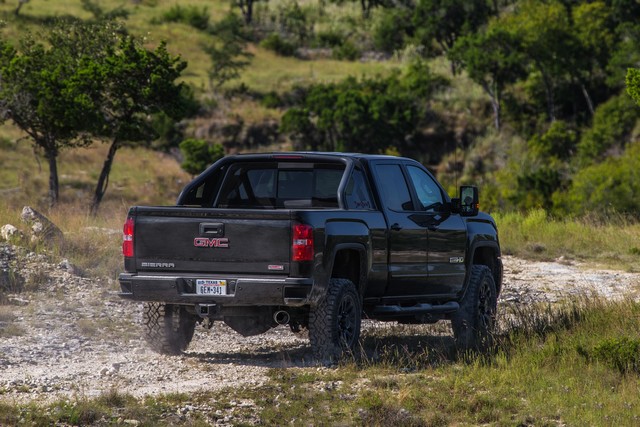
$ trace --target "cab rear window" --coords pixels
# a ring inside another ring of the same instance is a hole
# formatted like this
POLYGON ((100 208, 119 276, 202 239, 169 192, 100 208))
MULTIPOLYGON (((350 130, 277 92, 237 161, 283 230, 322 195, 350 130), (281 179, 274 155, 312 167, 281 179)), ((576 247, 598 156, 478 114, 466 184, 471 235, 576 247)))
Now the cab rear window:
POLYGON ((337 192, 344 170, 344 165, 327 163, 279 162, 248 162, 232 164, 227 171, 212 207, 224 208, 261 209, 288 208, 338 208, 337 192))

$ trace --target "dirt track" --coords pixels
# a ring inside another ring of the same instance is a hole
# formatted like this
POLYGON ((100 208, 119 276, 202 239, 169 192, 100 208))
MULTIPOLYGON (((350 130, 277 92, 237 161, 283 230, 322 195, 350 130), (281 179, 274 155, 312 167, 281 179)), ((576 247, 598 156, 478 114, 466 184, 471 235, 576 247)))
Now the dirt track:
MULTIPOLYGON (((34 255, 21 265, 25 270, 43 265, 49 276, 41 291, 16 295, 10 306, 3 306, 0 327, 7 331, 9 324, 14 332, 12 336, 0 338, 0 400, 45 402, 63 396, 90 397, 112 389, 138 396, 171 392, 186 392, 242 385, 256 385, 265 381, 267 369, 274 367, 309 366, 310 351, 307 339, 294 336, 285 326, 256 337, 244 338, 218 322, 211 331, 197 327, 193 342, 185 355, 176 357, 160 356, 150 351, 139 337, 140 305, 122 301, 116 295, 117 286, 113 281, 82 278, 72 273, 66 264, 48 264, 34 255)), ((594 293, 611 299, 627 295, 636 296, 640 287, 640 275, 611 271, 596 270, 555 262, 551 263, 531 262, 506 256, 504 288, 500 304, 517 304, 543 300, 552 301, 594 293)), ((403 340, 403 335, 416 336, 422 326, 404 327, 364 321, 363 338, 371 342, 371 335, 378 335, 381 328, 393 331, 384 343, 390 345, 403 340)))

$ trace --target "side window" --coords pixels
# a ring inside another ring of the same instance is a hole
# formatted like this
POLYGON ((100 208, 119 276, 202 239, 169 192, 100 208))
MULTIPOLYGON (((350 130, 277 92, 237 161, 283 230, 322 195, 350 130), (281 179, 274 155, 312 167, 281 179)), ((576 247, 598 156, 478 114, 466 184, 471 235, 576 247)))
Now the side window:
POLYGON ((356 169, 351 176, 345 192, 346 196, 346 203, 347 209, 362 210, 373 209, 372 199, 364 174, 361 170, 356 169))
POLYGON ((391 209, 397 211, 415 211, 411 198, 408 187, 401 169, 399 165, 378 165, 376 168, 379 180, 379 184, 385 204, 391 209))
POLYGON ((186 193, 181 195, 178 204, 184 206, 189 206, 210 207, 220 184, 220 178, 224 172, 224 168, 211 174, 196 187, 192 188, 186 193))
POLYGON ((420 168, 413 166, 408 166, 407 169, 419 200, 423 208, 430 210, 435 209, 443 204, 443 197, 440 188, 432 178, 420 168))

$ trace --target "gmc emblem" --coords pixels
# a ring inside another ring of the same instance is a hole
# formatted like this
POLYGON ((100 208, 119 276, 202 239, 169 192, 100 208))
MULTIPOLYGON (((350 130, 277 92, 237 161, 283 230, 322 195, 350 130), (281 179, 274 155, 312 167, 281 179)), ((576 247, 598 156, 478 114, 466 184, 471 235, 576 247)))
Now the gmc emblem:
POLYGON ((198 237, 194 239, 194 246, 197 247, 225 248, 229 247, 229 238, 210 238, 198 237))

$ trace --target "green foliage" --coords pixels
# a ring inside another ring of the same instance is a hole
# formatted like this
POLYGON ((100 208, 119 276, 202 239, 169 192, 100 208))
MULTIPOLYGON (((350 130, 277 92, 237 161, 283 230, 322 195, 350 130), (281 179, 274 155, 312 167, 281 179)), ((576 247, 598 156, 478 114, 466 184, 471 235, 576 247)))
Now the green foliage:
POLYGON ((415 7, 412 24, 415 29, 415 39, 427 48, 440 52, 446 52, 451 49, 458 38, 466 34, 474 32, 486 22, 490 14, 489 3, 484 0, 419 0, 415 7), (438 43, 439 49, 434 49, 433 43, 438 43))
POLYGON ((627 148, 622 156, 609 158, 600 163, 584 168, 577 172, 567 193, 557 197, 556 205, 571 213, 582 214, 599 210, 612 210, 637 216, 640 211, 640 160, 640 144, 634 143, 627 148))
POLYGON ((372 34, 373 44, 376 49, 391 54, 395 51, 403 48, 404 46, 406 35, 414 31, 411 20, 411 10, 407 8, 390 8, 388 9, 383 9, 377 14, 372 27, 372 34))
POLYGON ((548 161, 553 160, 566 160, 570 158, 574 152, 577 141, 578 134, 575 130, 571 128, 570 124, 564 121, 555 121, 549 127, 546 133, 539 135, 534 135, 529 142, 529 147, 535 157, 548 161))
POLYGON ((634 103, 632 99, 625 95, 620 95, 611 98, 597 108, 593 120, 592 128, 584 133, 578 145, 578 155, 580 160, 584 165, 594 160, 599 161, 603 159, 607 151, 616 148, 621 151, 629 141, 631 133, 640 115, 640 111, 634 103))
POLYGON ((196 175, 202 172, 210 165, 224 156, 224 147, 220 144, 210 144, 203 140, 197 139, 187 139, 179 144, 179 147, 184 159, 181 165, 182 169, 191 174, 196 175))
POLYGON ((361 53, 355 44, 349 40, 346 40, 339 46, 334 47, 332 51, 332 55, 334 59, 343 60, 354 61, 359 58, 361 53))
POLYGON ((282 37, 277 32, 270 34, 264 39, 260 42, 260 46, 264 48, 272 51, 282 56, 295 56, 296 46, 282 37))
POLYGON ((52 30, 41 35, 46 44, 37 41, 29 34, 20 40, 18 49, 14 49, 4 41, 0 41, 0 73, 3 77, 3 83, 0 87, 0 99, 7 116, 32 139, 34 145, 43 151, 49 163, 49 196, 52 206, 58 199, 57 157, 61 149, 85 145, 90 142, 86 131, 102 119, 99 107, 100 70, 95 65, 96 59, 104 57, 104 53, 118 32, 117 25, 108 23, 97 25, 76 23, 72 24, 58 23, 52 30))
POLYGON ((640 105, 640 69, 629 68, 627 71, 626 80, 625 80, 627 88, 627 92, 636 103, 640 105))
POLYGON ((249 38, 249 33, 243 21, 235 14, 229 13, 211 29, 211 33, 217 37, 217 42, 204 47, 205 52, 209 55, 213 63, 213 65, 209 72, 209 78, 211 86, 216 89, 228 81, 238 78, 242 70, 248 66, 253 55, 245 49, 249 38))
POLYGON ((502 93, 507 85, 514 83, 525 75, 525 62, 519 39, 498 26, 490 26, 486 32, 476 32, 459 38, 448 52, 448 56, 454 63, 459 64, 465 69, 472 80, 481 86, 486 93, 491 97, 494 114, 495 126, 499 130, 502 122, 500 113, 502 93))
POLYGON ((201 30, 205 30, 209 27, 210 14, 208 9, 205 5, 201 8, 194 5, 189 5, 183 6, 179 4, 175 4, 170 9, 163 13, 160 22, 177 22, 192 26, 194 28, 201 30))
POLYGON ((619 338, 612 338, 604 340, 594 347, 592 354, 596 360, 603 362, 612 368, 624 373, 640 373, 640 340, 634 338, 623 337, 619 338))
POLYGON ((121 6, 111 10, 105 11, 103 7, 102 8, 98 2, 91 0, 82 0, 82 7, 93 15, 95 20, 98 21, 102 20, 107 21, 116 19, 121 18, 125 19, 129 17, 129 12, 121 6))
POLYGON ((425 123, 426 105, 421 96, 435 92, 442 84, 442 79, 432 75, 426 67, 419 70, 417 65, 402 79, 395 77, 357 80, 352 77, 336 84, 320 84, 312 86, 299 106, 289 109, 282 118, 281 130, 290 134, 300 149, 339 151, 352 151, 368 153, 381 153, 393 146, 402 150, 413 143, 413 139, 419 126, 425 123))

